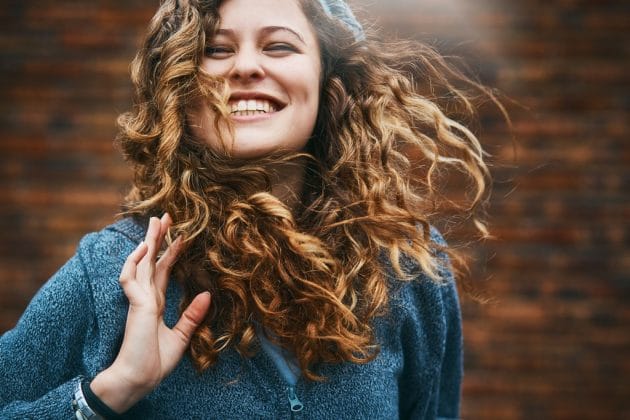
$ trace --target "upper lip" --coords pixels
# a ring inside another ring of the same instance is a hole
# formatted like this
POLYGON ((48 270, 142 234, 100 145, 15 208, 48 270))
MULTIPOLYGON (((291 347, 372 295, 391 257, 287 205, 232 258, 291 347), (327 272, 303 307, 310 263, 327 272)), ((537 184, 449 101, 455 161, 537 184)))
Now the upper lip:
POLYGON ((251 99, 258 100, 266 100, 270 102, 275 105, 278 110, 286 106, 285 102, 277 98, 272 95, 261 92, 251 91, 235 91, 230 94, 229 101, 247 100, 251 99))

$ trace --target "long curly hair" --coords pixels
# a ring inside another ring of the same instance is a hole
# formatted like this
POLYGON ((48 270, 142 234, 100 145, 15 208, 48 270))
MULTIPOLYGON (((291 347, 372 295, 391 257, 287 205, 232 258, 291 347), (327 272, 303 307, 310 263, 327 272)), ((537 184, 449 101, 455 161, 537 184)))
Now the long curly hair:
POLYGON ((474 115, 473 95, 493 95, 452 67, 434 49, 416 42, 380 42, 371 34, 358 42, 345 25, 327 15, 317 0, 299 0, 305 14, 315 30, 322 53, 322 82, 320 104, 315 129, 304 153, 241 161, 215 152, 192 136, 187 125, 188 105, 201 99, 214 111, 216 128, 228 121, 226 82, 204 73, 200 68, 207 40, 218 27, 220 1, 190 0, 186 1, 164 0, 151 22, 146 38, 132 64, 132 80, 135 87, 134 110, 119 116, 119 145, 134 169, 134 183, 125 203, 125 215, 144 217, 169 212, 174 222, 170 234, 184 236, 187 246, 175 269, 184 291, 182 309, 201 291, 210 291, 213 297, 212 308, 192 339, 189 354, 200 372, 212 366, 222 350, 233 348, 246 357, 258 351, 257 334, 263 333, 295 356, 305 377, 315 380, 323 378, 316 373, 318 363, 369 362, 378 352, 371 320, 386 313, 392 282, 413 281, 421 270, 432 281, 440 282, 440 251, 450 251, 431 241, 430 227, 435 219, 460 213, 483 234, 487 233, 481 220, 489 177, 481 146, 473 133, 461 122, 474 115), (292 162, 299 157, 307 161, 299 209, 290 209, 272 194, 268 162, 292 162), (466 186, 464 193, 450 198, 443 187, 444 180, 455 176, 466 186), (403 258, 413 262, 414 269, 404 269, 403 258))

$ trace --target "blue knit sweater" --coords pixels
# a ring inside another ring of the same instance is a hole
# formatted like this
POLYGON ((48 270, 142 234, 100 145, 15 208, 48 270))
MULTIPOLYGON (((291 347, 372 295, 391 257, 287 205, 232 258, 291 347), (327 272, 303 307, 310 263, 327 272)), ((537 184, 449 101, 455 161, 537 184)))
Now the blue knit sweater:
MULTIPOLYGON (((131 418, 190 419, 224 419, 235 418, 384 419, 405 418, 414 419, 453 418, 458 416, 462 365, 461 323, 457 296, 450 272, 445 272, 449 281, 441 286, 422 276, 413 282, 401 282, 392 292, 390 313, 373 321, 381 351, 376 359, 365 365, 346 363, 321 366, 321 373, 327 377, 326 382, 312 382, 300 377, 292 389, 267 347, 250 359, 241 358, 233 349, 222 352, 217 363, 202 374, 196 372, 189 358, 185 356, 169 377, 127 413, 131 418), (293 389, 304 408, 295 413, 290 410, 289 395, 293 389)), ((144 236, 144 228, 130 219, 125 219, 97 233, 89 234, 82 239, 76 253, 38 292, 15 327, 0 337, 0 418, 67 419, 72 417, 71 401, 75 385, 81 376, 90 378, 111 365, 121 344, 127 313, 127 300, 117 280, 126 257, 144 236)), ((178 318, 178 305, 181 295, 180 287, 173 280, 168 287, 164 319, 172 327, 178 318)), ((433 239, 442 240, 435 231, 433 239)))

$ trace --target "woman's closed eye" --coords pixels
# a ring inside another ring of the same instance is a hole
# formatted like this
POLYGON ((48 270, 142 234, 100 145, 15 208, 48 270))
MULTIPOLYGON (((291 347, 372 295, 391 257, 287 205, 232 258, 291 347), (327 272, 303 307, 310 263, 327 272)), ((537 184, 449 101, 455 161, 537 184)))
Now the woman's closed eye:
POLYGON ((216 58, 226 58, 234 52, 233 48, 227 46, 219 45, 210 45, 206 47, 205 52, 206 56, 216 58))
POLYGON ((290 44, 281 42, 274 42, 264 47, 264 51, 270 53, 274 55, 282 55, 300 52, 297 48, 290 44))

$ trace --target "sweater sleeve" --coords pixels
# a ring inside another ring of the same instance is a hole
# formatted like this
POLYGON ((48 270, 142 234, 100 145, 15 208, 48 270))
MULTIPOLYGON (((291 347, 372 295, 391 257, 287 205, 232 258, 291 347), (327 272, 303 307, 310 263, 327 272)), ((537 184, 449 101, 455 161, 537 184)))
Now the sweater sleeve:
POLYGON ((439 381, 436 392, 436 399, 437 415, 439 419, 451 419, 459 417, 459 413, 462 375, 463 369, 462 346, 462 334, 460 310, 456 287, 450 272, 449 271, 450 278, 447 284, 442 287, 445 326, 446 330, 443 356, 439 381))
POLYGON ((73 418, 71 402, 75 386, 84 370, 82 351, 88 332, 95 327, 92 297, 84 263, 84 258, 97 234, 90 234, 83 239, 76 254, 39 290, 14 328, 0 336, 0 418, 73 418))
MULTIPOLYGON (((462 338, 461 317, 456 285, 448 256, 440 249, 436 249, 436 256, 440 282, 434 281, 420 272, 419 277, 402 290, 408 292, 403 295, 406 309, 402 326, 403 346, 405 354, 403 374, 400 384, 401 395, 400 416, 406 419, 459 419, 461 381, 463 376, 462 367, 462 338)), ((432 241, 440 247, 447 245, 437 230, 431 229, 432 241)), ((418 267, 411 268, 419 271, 418 267)))
MULTIPOLYGON (((459 418, 461 387, 463 372, 463 346, 461 313, 456 285, 449 258, 444 252, 438 252, 438 258, 441 262, 440 267, 440 275, 445 283, 440 287, 441 291, 445 333, 444 340, 444 349, 439 380, 435 395, 437 399, 436 403, 438 419, 452 419, 459 418)), ((431 233, 435 243, 442 246, 446 246, 446 242, 438 231, 433 229, 431 233)))

